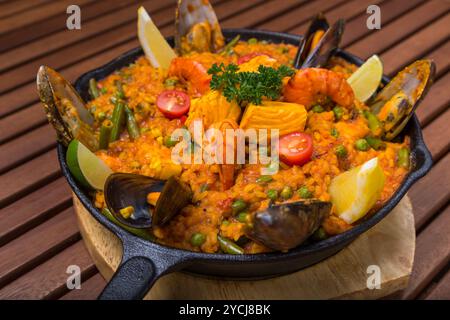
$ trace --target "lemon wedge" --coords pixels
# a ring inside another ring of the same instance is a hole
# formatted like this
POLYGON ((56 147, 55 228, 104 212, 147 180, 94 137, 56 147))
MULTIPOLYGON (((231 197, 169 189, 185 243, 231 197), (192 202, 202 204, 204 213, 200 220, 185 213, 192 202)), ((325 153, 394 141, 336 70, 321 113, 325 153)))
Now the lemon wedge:
POLYGON ((351 224, 363 217, 371 208, 379 198, 385 182, 385 176, 377 158, 374 158, 355 168, 354 168, 335 177, 331 182, 329 189, 331 200, 339 217, 348 223, 351 224))
POLYGON ((379 86, 382 78, 383 72, 383 67, 382 63, 380 59, 377 55, 373 55, 352 74, 347 80, 354 92, 355 96, 359 101, 364 102, 370 98, 379 86))
POLYGON ((141 6, 138 10, 138 36, 140 44, 143 49, 146 56, 154 68, 165 68, 169 68, 171 60, 176 57, 174 50, 172 49, 151 19, 145 8, 141 6))

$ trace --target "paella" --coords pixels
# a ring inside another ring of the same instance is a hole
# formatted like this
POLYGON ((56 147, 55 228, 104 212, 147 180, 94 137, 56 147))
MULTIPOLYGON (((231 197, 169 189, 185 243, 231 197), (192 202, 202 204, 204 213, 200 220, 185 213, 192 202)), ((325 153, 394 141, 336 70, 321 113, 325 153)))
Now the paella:
POLYGON ((143 8, 139 10, 138 32, 144 54, 131 64, 102 79, 92 79, 89 83, 90 100, 85 103, 59 73, 42 66, 38 74, 38 87, 45 110, 61 141, 68 146, 67 161, 73 175, 91 192, 94 203, 108 218, 140 237, 176 248, 209 253, 252 254, 273 251, 286 251, 308 242, 319 241, 347 231, 376 212, 398 189, 411 167, 409 139, 401 132, 431 83, 435 64, 428 60, 418 60, 401 71, 385 87, 381 85, 382 63, 376 55, 359 68, 334 55, 345 26, 342 19, 330 26, 323 15, 317 15, 300 45, 267 42, 263 39, 224 38, 213 10, 207 1, 179 1, 174 50, 163 38, 143 8))

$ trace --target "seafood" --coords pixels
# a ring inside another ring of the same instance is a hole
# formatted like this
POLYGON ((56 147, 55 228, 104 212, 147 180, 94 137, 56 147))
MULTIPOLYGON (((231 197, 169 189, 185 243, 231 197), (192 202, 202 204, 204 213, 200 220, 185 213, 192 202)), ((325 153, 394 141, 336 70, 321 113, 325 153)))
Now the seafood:
POLYGON ((236 138, 233 142, 227 141, 226 136, 226 129, 232 129, 234 130, 238 128, 238 124, 234 120, 230 119, 224 119, 218 126, 218 127, 222 134, 224 138, 223 145, 223 164, 220 164, 219 173, 220 178, 222 186, 222 190, 227 190, 235 183, 234 178, 235 174, 236 164, 231 164, 227 163, 226 159, 227 155, 231 153, 233 158, 237 157, 236 156, 236 138))
POLYGON ((330 214, 332 205, 331 202, 327 202, 311 200, 312 201, 304 201, 294 202, 269 206, 266 210, 255 213, 250 222, 246 228, 246 235, 250 238, 254 239, 275 250, 286 251, 299 245, 305 240, 321 225, 325 218, 330 214))
POLYGON ((224 46, 225 42, 217 17, 208 0, 179 0, 176 12, 176 18, 175 27, 176 31, 175 40, 175 46, 177 50, 181 55, 193 52, 217 52, 224 46))
POLYGON ((173 59, 169 68, 168 73, 169 77, 174 76, 178 78, 183 81, 188 83, 194 92, 201 94, 206 93, 209 89, 209 84, 211 77, 207 74, 206 70, 203 65, 196 61, 188 58, 178 57, 173 59))
POLYGON ((308 110, 315 104, 320 104, 328 97, 337 104, 345 108, 349 109, 353 106, 354 97, 353 90, 342 75, 326 69, 318 68, 305 68, 297 71, 295 75, 291 78, 285 87, 283 93, 285 100, 304 105, 308 110))

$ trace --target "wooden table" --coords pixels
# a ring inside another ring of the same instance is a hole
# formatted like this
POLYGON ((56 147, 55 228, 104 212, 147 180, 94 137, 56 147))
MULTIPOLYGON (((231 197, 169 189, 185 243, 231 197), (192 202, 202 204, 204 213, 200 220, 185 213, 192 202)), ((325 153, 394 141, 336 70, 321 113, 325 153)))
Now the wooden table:
MULTIPOLYGON (((81 240, 73 212, 70 190, 60 172, 56 157, 54 132, 49 126, 37 98, 35 84, 36 71, 41 64, 46 64, 58 70, 70 80, 139 45, 136 36, 136 10, 139 5, 144 5, 165 36, 173 34, 174 1, 153 1, 117 0, 113 1, 77 0, 18 0, 0 2, 0 263, 0 298, 55 299, 94 299, 106 284, 96 269, 81 240), (67 6, 76 3, 82 8, 82 30, 66 30, 67 6), (69 291, 66 286, 68 265, 77 265, 81 268, 82 289, 69 291)), ((417 235, 414 269, 408 288, 394 297, 405 299, 450 299, 450 206, 448 202, 450 197, 450 117, 448 88, 450 84, 450 2, 445 0, 310 0, 214 0, 214 5, 223 27, 247 27, 303 34, 308 25, 308 18, 322 10, 332 22, 341 17, 346 19, 347 25, 343 41, 343 48, 365 59, 375 52, 382 57, 386 74, 392 75, 411 61, 423 57, 433 58, 437 65, 436 83, 417 112, 427 144, 436 163, 430 173, 413 187, 409 193, 413 206, 417 235), (376 3, 381 9, 382 30, 368 30, 366 26, 366 7, 376 3)))

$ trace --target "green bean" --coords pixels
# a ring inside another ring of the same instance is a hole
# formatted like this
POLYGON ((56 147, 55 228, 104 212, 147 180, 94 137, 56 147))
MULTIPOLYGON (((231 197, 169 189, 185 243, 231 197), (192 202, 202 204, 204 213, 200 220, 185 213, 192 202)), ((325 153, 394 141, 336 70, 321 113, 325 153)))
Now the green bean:
POLYGON ((229 54, 229 53, 233 47, 237 44, 240 39, 240 35, 236 35, 230 42, 229 41, 226 45, 222 50, 221 54, 229 54))
POLYGON ((262 184, 267 183, 273 180, 272 176, 270 175, 263 175, 259 177, 256 180, 256 181, 258 184, 262 184))
POLYGON ((224 238, 219 235, 217 235, 217 238, 221 249, 224 253, 233 254, 243 254, 244 252, 244 250, 236 244, 230 240, 226 238, 224 238))
POLYGON ((121 131, 123 125, 125 120, 125 107, 123 103, 118 101, 115 105, 113 112, 112 119, 112 127, 110 137, 110 142, 116 141, 119 138, 121 131))
POLYGON ((107 208, 102 209, 102 214, 109 220, 122 228, 135 235, 146 240, 153 241, 155 241, 155 237, 151 234, 145 229, 139 229, 130 227, 123 224, 117 220, 107 208))
POLYGON ((92 98, 94 99, 98 97, 99 97, 99 93, 96 79, 92 78, 89 81, 89 92, 92 98))
POLYGON ((273 201, 274 201, 278 198, 278 194, 277 190, 273 189, 271 189, 266 192, 268 198, 272 200, 273 201))
POLYGON ((292 197, 293 193, 292 188, 288 186, 285 186, 280 193, 280 196, 284 199, 286 200, 292 197))
POLYGON ((190 239, 191 244, 195 247, 199 247, 200 246, 206 241, 206 236, 202 233, 198 232, 193 234, 192 235, 190 239))
POLYGON ((164 140, 164 145, 169 148, 174 146, 180 141, 176 140, 172 140, 171 136, 166 136, 164 140))
POLYGON ((408 149, 404 147, 398 151, 397 158, 397 165, 404 168, 409 169, 410 165, 410 153, 408 149))
POLYGON ((300 198, 304 199, 308 199, 312 197, 313 196, 311 192, 306 186, 302 186, 297 192, 300 198))
POLYGON ((380 139, 372 136, 366 136, 365 139, 370 146, 371 147, 375 150, 385 149, 387 144, 380 139))
POLYGON ((124 106, 126 117, 126 119, 127 129, 131 138, 134 140, 140 137, 140 130, 133 113, 131 109, 126 105, 124 106))
POLYGON ((116 94, 117 98, 122 99, 126 98, 125 97, 125 94, 123 90, 122 82, 117 80, 116 79, 115 84, 117 89, 117 93, 116 94))
POLYGON ((111 132, 113 125, 111 121, 109 120, 104 120, 102 124, 100 129, 99 146, 100 149, 108 149, 108 147, 110 139, 111 132))
POLYGON ((380 136, 383 130, 382 128, 382 124, 379 120, 374 114, 367 110, 365 110, 364 109, 363 114, 368 121, 368 124, 369 128, 374 135, 376 136, 380 136))
POLYGON ((325 110, 324 109, 321 105, 315 105, 314 107, 313 105, 312 111, 315 113, 321 113, 325 110))
POLYGON ((335 154, 340 158, 345 158, 347 156, 347 152, 346 148, 342 145, 338 145, 335 149, 335 154))
POLYGON ((238 199, 234 201, 231 206, 234 214, 236 214, 244 210, 247 206, 246 202, 241 199, 238 199))
POLYGON ((200 192, 201 193, 207 191, 209 189, 209 185, 206 183, 205 183, 201 185, 199 190, 200 192))
POLYGON ((370 147, 368 143, 365 139, 358 139, 355 143, 355 148, 360 151, 365 151, 369 150, 370 147))

